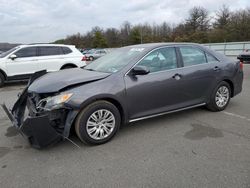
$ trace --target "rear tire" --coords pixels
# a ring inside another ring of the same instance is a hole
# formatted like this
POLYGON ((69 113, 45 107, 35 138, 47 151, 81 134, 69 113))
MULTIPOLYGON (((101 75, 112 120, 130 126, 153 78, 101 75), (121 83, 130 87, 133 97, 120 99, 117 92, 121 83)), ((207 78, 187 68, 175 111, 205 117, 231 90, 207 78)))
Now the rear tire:
POLYGON ((91 55, 89 58, 90 61, 93 61, 94 59, 93 55, 92 57, 91 55))
POLYGON ((232 91, 230 86, 227 82, 223 81, 215 88, 215 89, 210 98, 210 102, 207 104, 207 108, 212 111, 214 112, 221 111, 225 109, 229 103, 230 102, 231 94, 232 91))
POLYGON ((1 72, 0 75, 0 87, 3 87, 4 86, 5 78, 3 74, 1 72))
POLYGON ((75 123, 75 129, 76 133, 80 140, 88 144, 98 145, 99 144, 103 144, 107 142, 113 138, 113 137, 119 129, 121 122, 121 118, 120 113, 116 106, 109 102, 107 101, 101 100, 92 103, 82 110, 78 116, 75 123))

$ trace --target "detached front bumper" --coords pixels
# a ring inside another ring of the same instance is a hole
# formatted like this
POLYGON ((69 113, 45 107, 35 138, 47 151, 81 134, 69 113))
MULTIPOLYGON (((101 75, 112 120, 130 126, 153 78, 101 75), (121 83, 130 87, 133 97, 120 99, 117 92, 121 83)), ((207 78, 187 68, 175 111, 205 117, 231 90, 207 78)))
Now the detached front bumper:
POLYGON ((43 148, 58 142, 69 136, 71 126, 77 114, 77 112, 73 110, 69 110, 61 109, 53 111, 42 112, 37 112, 34 104, 31 99, 28 92, 28 88, 33 81, 45 73, 46 72, 42 71, 34 74, 29 83, 27 87, 23 90, 18 99, 11 110, 8 109, 5 104, 1 104, 4 110, 11 121, 14 127, 17 128, 22 135, 27 138, 32 147, 37 148, 43 148), (28 109, 28 115, 24 114, 27 107, 28 109))
POLYGON ((14 127, 16 127, 23 136, 27 138, 32 147, 37 148, 43 148, 50 145, 54 143, 56 143, 63 139, 63 136, 56 131, 51 125, 51 120, 50 122, 49 114, 42 115, 33 117, 29 116, 24 120, 24 116, 27 100, 27 92, 23 92, 15 104, 12 110, 10 112, 7 108, 5 104, 1 105, 11 121, 14 127))

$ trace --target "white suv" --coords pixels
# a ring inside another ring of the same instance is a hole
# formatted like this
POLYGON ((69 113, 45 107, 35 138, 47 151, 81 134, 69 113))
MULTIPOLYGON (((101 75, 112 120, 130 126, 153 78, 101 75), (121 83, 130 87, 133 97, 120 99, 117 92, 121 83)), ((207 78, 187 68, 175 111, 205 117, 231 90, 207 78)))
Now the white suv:
POLYGON ((7 81, 28 79, 32 73, 42 70, 47 70, 48 72, 61 70, 62 69, 77 67, 82 67, 86 65, 82 53, 73 46, 69 45, 44 44, 32 44, 30 45, 21 45, 14 48, 4 53, 0 54, 0 87, 7 81))

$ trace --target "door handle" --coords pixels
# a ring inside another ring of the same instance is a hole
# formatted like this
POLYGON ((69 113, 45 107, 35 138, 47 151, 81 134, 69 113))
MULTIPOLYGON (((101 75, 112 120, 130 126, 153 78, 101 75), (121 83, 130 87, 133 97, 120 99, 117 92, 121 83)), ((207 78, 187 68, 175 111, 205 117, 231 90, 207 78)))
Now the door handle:
POLYGON ((220 71, 221 69, 217 66, 216 66, 212 69, 215 71, 220 71))
POLYGON ((177 73, 173 76, 171 77, 175 79, 177 80, 180 80, 182 76, 183 75, 177 73))

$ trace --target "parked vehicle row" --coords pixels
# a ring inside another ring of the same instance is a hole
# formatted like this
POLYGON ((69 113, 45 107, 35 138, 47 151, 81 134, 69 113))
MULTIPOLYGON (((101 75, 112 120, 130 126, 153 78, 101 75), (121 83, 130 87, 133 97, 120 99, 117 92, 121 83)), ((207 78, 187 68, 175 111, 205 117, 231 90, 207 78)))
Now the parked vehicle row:
POLYGON ((122 124, 150 118, 169 113, 201 106, 205 106, 212 111, 220 111, 225 109, 229 103, 230 99, 241 92, 243 79, 243 67, 241 63, 232 61, 223 55, 215 52, 201 45, 184 43, 158 43, 156 44, 146 44, 124 47, 116 50, 80 69, 74 69, 64 70, 53 73, 40 72, 35 74, 30 83, 24 90, 11 111, 4 105, 4 109, 14 126, 27 136, 29 141, 33 147, 41 148, 67 138, 70 134, 70 130, 74 129, 80 140, 89 144, 102 144, 113 138, 122 124), (29 117, 24 117, 26 106, 29 111, 29 117))
POLYGON ((89 50, 85 55, 86 60, 92 61, 97 59, 107 54, 107 52, 103 49, 91 49, 93 50, 89 50))
POLYGON ((0 55, 0 87, 7 81, 28 79, 33 73, 42 70, 47 70, 48 72, 57 71, 63 69, 78 67, 82 67, 86 65, 86 61, 84 60, 83 56, 74 46, 68 45, 41 44, 33 44, 29 45, 21 45, 1 54, 0 55))
POLYGON ((83 55, 87 53, 88 51, 92 49, 93 48, 86 48, 82 49, 79 49, 79 50, 83 55))

